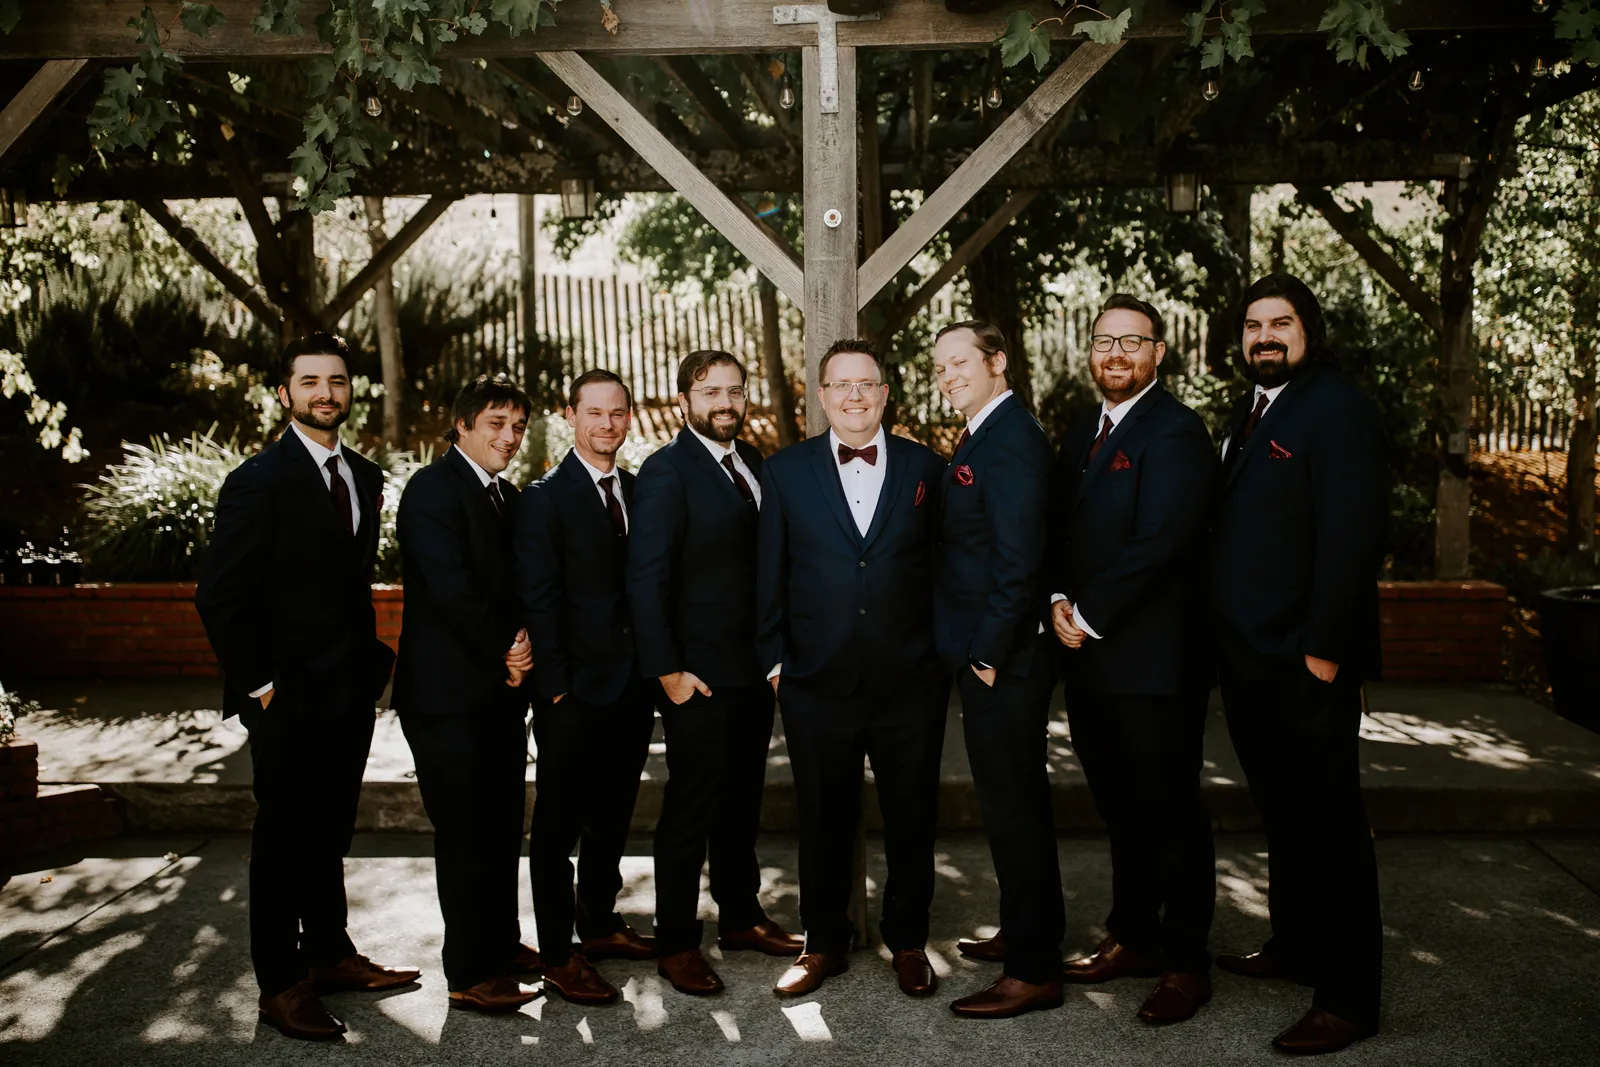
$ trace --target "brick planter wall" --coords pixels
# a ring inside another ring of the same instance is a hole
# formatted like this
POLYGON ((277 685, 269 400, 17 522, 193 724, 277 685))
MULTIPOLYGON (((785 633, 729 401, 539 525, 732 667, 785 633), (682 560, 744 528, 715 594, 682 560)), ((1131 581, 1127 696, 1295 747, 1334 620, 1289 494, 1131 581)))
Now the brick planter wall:
POLYGON ((0 745, 0 862, 44 848, 118 835, 123 827, 122 804, 95 785, 38 786, 38 745, 18 738, 8 745, 0 745))
POLYGON ((1503 639, 1508 610, 1506 587, 1484 581, 1380 582, 1380 623, 1383 647, 1383 678, 1394 681, 1468 681, 1491 682, 1503 680, 1503 639))
MULTIPOLYGON (((214 676, 219 672, 193 604, 193 583, 119 583, 81 585, 68 588, 0 586, 0 677, 9 682, 69 677, 214 676)), ((1416 681, 1500 681, 1502 628, 1507 612, 1505 588, 1488 582, 1379 582, 1386 680, 1416 681)), ((379 636, 393 647, 398 645, 403 594, 399 586, 374 586, 379 636)))

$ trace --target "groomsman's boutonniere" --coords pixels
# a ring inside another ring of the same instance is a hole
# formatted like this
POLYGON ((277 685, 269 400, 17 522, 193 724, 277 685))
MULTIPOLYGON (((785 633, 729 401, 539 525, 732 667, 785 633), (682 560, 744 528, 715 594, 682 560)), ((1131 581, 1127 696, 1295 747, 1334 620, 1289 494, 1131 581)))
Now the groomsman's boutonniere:
POLYGON ((1110 464, 1109 470, 1113 472, 1131 469, 1132 465, 1131 461, 1127 455, 1119 448, 1115 453, 1110 464))
POLYGON ((970 466, 965 463, 956 467, 954 471, 954 477, 956 482, 963 486, 971 486, 974 481, 974 475, 970 466))
POLYGON ((920 507, 924 503, 926 496, 926 482, 919 481, 916 488, 914 498, 914 507, 920 507))
POLYGON ((1270 441, 1269 458, 1277 460, 1288 459, 1292 458, 1292 453, 1283 447, 1276 441, 1270 441))

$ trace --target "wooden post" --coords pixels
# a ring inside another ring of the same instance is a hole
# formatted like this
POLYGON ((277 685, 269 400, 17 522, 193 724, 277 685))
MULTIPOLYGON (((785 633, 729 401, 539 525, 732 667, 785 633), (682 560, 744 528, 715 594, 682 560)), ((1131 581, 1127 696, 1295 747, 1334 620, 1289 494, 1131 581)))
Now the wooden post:
POLYGON ((827 432, 828 422, 817 396, 821 356, 834 341, 857 333, 858 194, 857 183, 856 49, 842 46, 838 50, 839 112, 825 114, 817 104, 820 82, 819 54, 816 46, 802 49, 804 99, 803 141, 805 145, 804 174, 804 233, 805 243, 804 298, 808 437, 827 432))
MULTIPOLYGON (((314 219, 308 212, 291 210, 287 196, 279 199, 279 227, 287 276, 283 281, 289 292, 289 302, 308 309, 316 308, 316 262, 314 240, 314 219)), ((324 327, 321 323, 286 307, 284 318, 284 343, 324 327)))
POLYGON ((520 324, 522 368, 524 390, 542 403, 552 390, 548 375, 542 374, 541 348, 538 331, 537 307, 539 290, 536 259, 538 227, 535 196, 531 194, 518 194, 518 230, 520 261, 520 289, 521 309, 520 324))
MULTIPOLYGON (((1214 321, 1231 323, 1231 314, 1251 282, 1251 217, 1252 185, 1213 185, 1210 190, 1219 206, 1223 232, 1232 255, 1233 272, 1213 279, 1214 290, 1211 297, 1209 310, 1214 321)), ((1230 356, 1238 340, 1230 328, 1212 331, 1207 340, 1206 364, 1212 375, 1229 379, 1234 373, 1230 356)))
POLYGON ((1473 328, 1475 285, 1472 260, 1475 253, 1464 248, 1461 205, 1462 181, 1452 180, 1445 183, 1449 214, 1443 228, 1439 305, 1441 310, 1440 363, 1443 379, 1440 392, 1442 447, 1436 506, 1435 576, 1443 581, 1466 578, 1469 573, 1470 517, 1470 440, 1468 434, 1477 353, 1473 328))
MULTIPOLYGON (((801 437, 795 417, 795 401, 784 364, 780 330, 780 314, 776 287, 763 275, 759 275, 758 283, 761 335, 761 359, 766 377, 769 405, 772 411, 780 448, 799 442, 801 437)), ((815 405, 808 400, 808 408, 815 405)))
POLYGON ((1596 418, 1596 345, 1586 336, 1578 344, 1576 351, 1579 373, 1574 382, 1575 412, 1567 442, 1568 548, 1571 553, 1592 561, 1596 558, 1596 497, 1595 482, 1597 429, 1596 418))
MULTIPOLYGON (((402 443, 400 420, 404 383, 403 367, 401 359, 392 269, 385 269, 379 275, 373 289, 375 299, 374 310, 384 392, 383 405, 382 437, 386 444, 398 448, 402 443)), ((366 196, 365 200, 370 246, 375 259, 381 254, 388 240, 382 196, 366 196)))

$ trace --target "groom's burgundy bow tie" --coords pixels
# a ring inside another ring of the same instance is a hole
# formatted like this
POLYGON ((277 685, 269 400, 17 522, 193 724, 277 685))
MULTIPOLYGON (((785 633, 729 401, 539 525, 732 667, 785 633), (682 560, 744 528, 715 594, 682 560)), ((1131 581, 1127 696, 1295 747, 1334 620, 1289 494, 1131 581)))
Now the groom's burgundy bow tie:
POLYGON ((841 443, 838 446, 838 463, 843 465, 856 458, 860 458, 869 465, 875 465, 878 454, 878 446, 875 444, 856 449, 841 443))

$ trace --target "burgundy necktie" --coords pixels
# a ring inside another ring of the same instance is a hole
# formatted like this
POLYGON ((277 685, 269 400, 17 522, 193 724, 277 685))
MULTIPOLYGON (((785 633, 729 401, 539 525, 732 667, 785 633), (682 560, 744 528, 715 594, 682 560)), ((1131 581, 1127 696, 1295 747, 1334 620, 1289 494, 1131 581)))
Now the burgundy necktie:
POLYGON ((599 483, 603 490, 606 500, 606 504, 615 536, 624 538, 627 534, 627 524, 621 504, 613 490, 613 484, 616 480, 615 476, 607 476, 600 479, 599 483))
POLYGON ((500 492, 497 479, 491 479, 486 488, 492 504, 498 516, 505 517, 505 508, 503 499, 500 492))
POLYGON ((959 453, 965 446, 971 437, 970 428, 965 428, 960 436, 955 452, 959 453))
POLYGON ((1106 441, 1113 428, 1113 424, 1108 413, 1103 415, 1102 425, 1097 436, 1094 440, 1088 453, 1085 468, 1092 463, 1106 441))
POLYGON ((746 503, 754 505, 756 501, 751 487, 735 465, 731 452, 723 457, 722 464, 730 475, 737 490, 746 503))
POLYGON ((334 510, 341 529, 350 537, 354 534, 350 489, 339 471, 338 455, 330 455, 324 466, 330 476, 329 487, 334 510))
POLYGON ((1268 395, 1264 391, 1258 395, 1257 402, 1251 413, 1241 428, 1237 439, 1233 444, 1231 450, 1235 455, 1241 450, 1262 418, 1270 402, 1268 395))
POLYGON ((842 443, 838 444, 838 463, 843 465, 858 457, 869 465, 875 465, 878 454, 878 448, 875 444, 856 449, 842 443))

